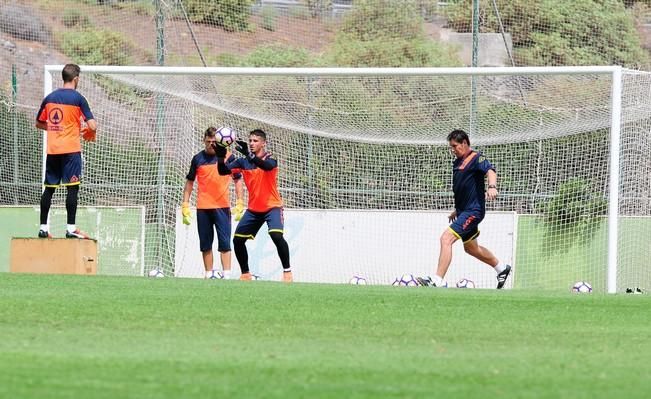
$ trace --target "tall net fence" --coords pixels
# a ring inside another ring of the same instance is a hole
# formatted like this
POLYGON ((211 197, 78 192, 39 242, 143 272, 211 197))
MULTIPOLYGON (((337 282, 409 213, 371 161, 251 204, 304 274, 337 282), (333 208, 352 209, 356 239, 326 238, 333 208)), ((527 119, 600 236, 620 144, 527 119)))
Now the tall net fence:
MULTIPOLYGON (((87 166, 81 205, 146 205, 146 267, 173 268, 174 248, 173 222, 190 156, 201 149, 201 133, 209 124, 230 124, 241 133, 260 125, 272 133, 271 148, 283 164, 280 187, 289 208, 348 209, 449 209, 452 205, 446 134, 458 126, 471 132, 471 139, 499 168, 501 198, 488 209, 514 211, 519 213, 518 244, 516 260, 524 259, 518 284, 523 287, 556 287, 571 279, 584 279, 586 269, 594 282, 604 281, 607 233, 603 220, 607 213, 611 82, 605 75, 471 77, 466 76, 358 77, 154 76, 83 74, 80 91, 87 96, 102 127, 102 141, 84 148, 87 166)), ((479 31, 478 66, 622 65, 634 68, 648 68, 647 27, 648 11, 643 1, 481 1, 476 24, 468 1, 242 1, 227 9, 214 1, 0 1, 0 204, 37 205, 41 193, 42 139, 32 122, 43 95, 43 65, 73 62, 84 65, 135 65, 297 67, 438 67, 471 65, 472 30, 479 31)), ((621 284, 649 286, 645 247, 637 238, 649 215, 648 110, 649 83, 647 73, 625 73, 621 150, 620 223, 621 284)), ((64 202, 59 191, 54 203, 64 202)))
MULTIPOLYGON (((81 203, 92 205, 145 205, 146 214, 145 268, 161 267, 170 273, 174 267, 177 212, 190 159, 201 147, 202 132, 208 125, 229 125, 241 135, 259 126, 270 133, 270 149, 280 163, 279 187, 288 209, 419 211, 454 208, 451 193, 451 160, 445 137, 450 130, 461 127, 471 131, 472 146, 485 153, 498 170, 500 198, 488 204, 488 211, 509 211, 518 213, 517 246, 513 260, 517 266, 517 286, 525 288, 558 288, 586 278, 600 291, 606 288, 609 225, 607 220, 609 203, 612 75, 595 73, 503 75, 449 75, 430 70, 429 74, 412 76, 397 71, 384 75, 333 75, 323 74, 263 75, 249 69, 240 74, 221 69, 215 74, 114 74, 85 72, 82 90, 92 104, 104 104, 94 110, 101 128, 101 140, 84 147, 86 171, 81 203), (476 112, 470 97, 459 94, 474 81, 476 88, 476 112), (114 90, 107 102, 107 81, 114 90), (559 96, 558 92, 572 92, 573 96, 559 96), (472 118, 476 126, 466 127, 472 118)), ((644 138, 651 113, 650 74, 631 71, 624 74, 622 106, 619 207, 619 286, 649 284, 640 228, 647 229, 650 206, 647 153, 648 141, 644 138)), ((414 240, 436 247, 435 231, 426 239, 415 226, 395 224, 373 227, 367 234, 376 237, 377 245, 406 246, 414 240), (388 233, 404 228, 404 236, 398 242, 388 233)), ((313 239, 333 248, 345 236, 336 225, 324 219, 321 234, 313 239)), ((39 184, 6 192, 17 192, 21 198, 38 198, 39 184)), ((364 248, 360 248, 358 258, 350 258, 347 265, 340 265, 342 274, 364 260, 364 248)), ((415 260, 417 269, 431 269, 436 257, 415 260)), ((387 283, 392 275, 379 275, 374 280, 387 283)), ((193 246, 181 250, 197 252, 193 246)))

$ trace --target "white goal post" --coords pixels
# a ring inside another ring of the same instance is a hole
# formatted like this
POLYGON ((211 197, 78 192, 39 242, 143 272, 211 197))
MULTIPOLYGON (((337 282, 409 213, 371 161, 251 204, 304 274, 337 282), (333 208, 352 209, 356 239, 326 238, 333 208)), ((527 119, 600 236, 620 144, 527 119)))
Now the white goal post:
MULTIPOLYGON (((182 184, 191 156, 201 149, 201 133, 208 125, 232 125, 241 135, 260 125, 271 132, 270 148, 279 158, 282 172, 279 186, 289 209, 427 210, 451 208, 451 163, 444 136, 456 127, 469 130, 472 145, 480 149, 497 166, 501 199, 488 207, 489 211, 516 212, 520 220, 515 263, 519 284, 523 288, 562 288, 576 280, 589 280, 599 290, 614 293, 629 285, 644 286, 651 279, 639 261, 650 256, 629 254, 646 247, 635 240, 630 228, 620 231, 626 220, 649 217, 649 189, 646 177, 636 183, 620 177, 623 172, 642 174, 650 167, 641 157, 627 158, 635 137, 647 134, 651 113, 650 74, 612 66, 459 68, 241 68, 82 66, 81 92, 88 98, 99 123, 98 146, 106 151, 121 150, 114 158, 104 153, 101 162, 112 161, 111 179, 105 201, 147 203, 147 221, 158 231, 150 237, 148 267, 174 268, 175 214, 182 191, 182 184), (139 160, 137 146, 145 146, 148 152, 139 160), (470 115, 478 115, 478 124, 469 128, 470 115), (120 176, 138 175, 125 185, 120 176), (149 168, 139 175, 138 161, 149 168), (478 88, 476 93, 469 91, 471 80, 478 88)), ((62 65, 45 65, 44 88, 46 95, 57 86, 62 65)), ((439 231, 431 231, 431 237, 422 237, 422 244, 437 247, 439 231)), ((434 270, 436 258, 428 265, 434 270)))

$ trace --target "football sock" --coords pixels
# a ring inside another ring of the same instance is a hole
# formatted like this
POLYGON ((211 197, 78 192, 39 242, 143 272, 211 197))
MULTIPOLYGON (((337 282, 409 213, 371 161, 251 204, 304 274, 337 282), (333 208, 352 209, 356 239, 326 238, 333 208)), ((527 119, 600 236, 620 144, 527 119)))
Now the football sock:
POLYGON ((241 269, 241 274, 249 273, 248 257, 248 253, 245 244, 247 239, 242 237, 235 237, 233 240, 234 251, 239 264, 241 269))
POLYGON ((279 257, 284 270, 286 271, 290 270, 290 256, 288 244, 284 238, 282 233, 278 232, 273 232, 269 235, 276 246, 279 257))
POLYGON ((433 280, 434 285, 439 286, 443 285, 443 278, 437 275, 436 275, 432 277, 432 282, 433 280))
POLYGON ((50 231, 48 229, 48 225, 46 224, 41 224, 40 226, 40 230, 48 232, 46 231, 50 231))
POLYGON ((498 274, 502 272, 506 269, 506 265, 504 263, 500 262, 499 262, 498 263, 494 268, 495 270, 498 274))
POLYGON ((230 269, 228 270, 223 270, 223 274, 225 279, 230 279, 231 277, 231 275, 232 273, 230 269))
POLYGON ((40 225, 47 225, 48 214, 51 204, 51 200, 53 195, 55 191, 55 187, 46 187, 43 192, 40 203, 40 225))
POLYGON ((68 186, 67 189, 66 205, 67 215, 67 225, 74 225, 76 222, 76 215, 78 199, 79 185, 72 186, 68 186))
POLYGON ((74 233, 76 230, 76 225, 74 224, 67 224, 67 232, 72 233, 74 233))

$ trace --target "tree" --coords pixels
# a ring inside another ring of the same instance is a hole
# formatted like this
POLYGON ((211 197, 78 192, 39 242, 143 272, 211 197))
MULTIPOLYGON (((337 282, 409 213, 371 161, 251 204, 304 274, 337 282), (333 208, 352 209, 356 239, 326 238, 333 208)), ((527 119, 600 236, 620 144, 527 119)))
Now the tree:
POLYGON ((230 31, 240 31, 248 29, 249 25, 248 21, 250 16, 252 0, 224 0, 216 1, 194 0, 185 0, 185 4, 187 12, 191 21, 220 26, 225 30, 230 31))
MULTIPOLYGON (((539 1, 519 0, 496 0, 505 31, 512 35, 516 59, 520 65, 621 65, 629 67, 639 67, 648 63, 648 56, 643 49, 632 18, 620 0, 543 0, 539 1)), ((471 2, 457 1, 447 8, 448 26, 460 32, 472 32, 471 2)), ((481 32, 499 32, 499 25, 490 0, 480 0, 480 8, 481 32)))
POLYGON ((324 57, 324 63, 328 65, 364 67, 409 67, 432 66, 456 66, 460 64, 455 48, 432 40, 425 35, 422 16, 415 0, 360 0, 346 17, 333 45, 324 57))

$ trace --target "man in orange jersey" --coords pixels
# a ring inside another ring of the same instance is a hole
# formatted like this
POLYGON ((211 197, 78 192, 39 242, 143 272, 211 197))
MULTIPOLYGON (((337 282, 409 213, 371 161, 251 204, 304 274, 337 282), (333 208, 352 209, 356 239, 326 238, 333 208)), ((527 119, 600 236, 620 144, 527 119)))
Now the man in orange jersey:
POLYGON ((277 249, 283 269, 283 281, 292 282, 293 278, 290 263, 289 247, 283 235, 284 227, 282 201, 277 185, 278 164, 266 150, 266 133, 260 129, 255 129, 249 133, 248 143, 242 140, 237 141, 236 150, 245 157, 237 158, 232 155, 225 160, 226 150, 218 150, 217 154, 219 161, 218 166, 220 174, 241 173, 247 188, 249 198, 247 210, 236 228, 233 241, 235 254, 240 265, 242 274, 241 280, 252 280, 248 262, 248 254, 245 243, 249 239, 253 239, 263 224, 267 223, 269 234, 277 249))
POLYGON ((63 87, 52 92, 44 98, 38 111, 35 127, 47 131, 47 148, 46 167, 43 191, 40 204, 40 229, 37 237, 46 238, 51 237, 48 226, 48 216, 52 197, 57 187, 61 185, 67 188, 66 206, 67 214, 67 222, 66 237, 85 239, 89 238, 87 234, 79 230, 76 225, 76 216, 79 187, 81 179, 82 165, 80 136, 89 141, 94 141, 97 127, 96 122, 85 97, 76 91, 79 82, 80 66, 73 64, 66 64, 62 71, 63 87), (81 120, 85 121, 86 126, 82 129, 81 120))
MULTIPOLYGON (((231 249, 230 245, 231 233, 231 216, 229 183, 231 179, 229 176, 222 176, 218 173, 217 166, 218 161, 215 151, 215 147, 227 148, 217 145, 215 135, 218 130, 214 127, 209 127, 204 134, 204 149, 193 157, 184 190, 182 208, 183 224, 190 225, 190 213, 189 202, 195 179, 197 183, 197 225, 206 278, 215 278, 217 274, 215 272, 212 248, 216 229, 218 240, 218 247, 224 278, 228 279, 231 275, 231 249)), ((241 175, 236 174, 232 176, 235 183, 235 190, 238 204, 242 203, 243 189, 241 175)), ((243 212, 243 209, 236 208, 235 212, 243 212)))

